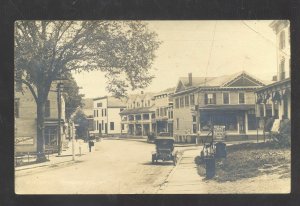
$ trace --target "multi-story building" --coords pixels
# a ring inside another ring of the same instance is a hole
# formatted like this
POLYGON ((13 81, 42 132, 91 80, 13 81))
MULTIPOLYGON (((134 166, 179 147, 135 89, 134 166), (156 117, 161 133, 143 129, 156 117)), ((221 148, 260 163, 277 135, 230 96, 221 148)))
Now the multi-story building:
POLYGON ((93 101, 94 115, 93 113, 94 119, 94 132, 95 134, 104 135, 111 135, 120 134, 124 132, 124 128, 121 124, 121 118, 119 114, 121 112, 126 108, 126 104, 124 100, 109 96, 103 96, 105 97, 94 98, 93 101))
POLYGON ((145 93, 141 92, 141 94, 130 95, 127 100, 127 108, 124 110, 120 112, 120 113, 122 120, 122 126, 125 130, 125 133, 129 135, 138 136, 146 136, 151 132, 155 132, 156 130, 155 118, 154 97, 153 99, 154 94, 150 93, 145 93))
POLYGON ((232 75, 226 75, 218 77, 192 77, 191 72, 188 77, 184 77, 180 78, 174 93, 173 95, 174 105, 173 111, 174 113, 174 135, 177 142, 192 141, 187 139, 187 135, 196 134, 206 137, 212 125, 220 125, 225 126, 227 136, 243 136, 247 137, 257 132, 255 110, 255 96, 254 91, 259 88, 266 85, 265 83, 249 74, 243 71, 232 75))
POLYGON ((168 132, 172 137, 173 135, 173 100, 172 95, 175 89, 176 88, 170 88, 159 93, 154 96, 154 100, 155 104, 154 103, 155 110, 155 114, 156 130, 155 132, 157 136, 160 132, 168 132))
MULTIPOLYGON (((15 153, 30 152, 37 152, 37 108, 35 100, 28 87, 17 81, 15 89, 15 100, 14 104, 15 114, 15 153)), ((53 83, 50 90, 46 104, 45 109, 44 135, 45 149, 57 150, 58 146, 58 129, 62 130, 61 131, 61 138, 64 142, 67 132, 67 127, 65 119, 65 103, 63 95, 61 95, 61 122, 59 125, 58 118, 58 106, 57 97, 58 93, 56 92, 57 88, 57 84, 53 83)))
POLYGON ((272 116, 280 121, 286 119, 291 119, 291 89, 290 70, 291 66, 290 57, 290 26, 288 20, 274 20, 270 25, 276 34, 277 46, 277 75, 273 77, 274 83, 261 88, 256 91, 257 97, 257 106, 264 109, 258 109, 258 116, 265 117, 272 116), (271 114, 265 111, 266 105, 271 104, 271 114))

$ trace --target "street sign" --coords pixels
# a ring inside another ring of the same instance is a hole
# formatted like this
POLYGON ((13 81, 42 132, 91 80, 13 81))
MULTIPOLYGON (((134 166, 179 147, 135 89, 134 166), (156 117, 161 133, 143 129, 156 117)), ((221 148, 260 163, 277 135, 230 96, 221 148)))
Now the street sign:
POLYGON ((213 136, 214 140, 220 141, 224 141, 225 139, 226 132, 225 130, 225 126, 223 125, 214 125, 214 131, 213 136))

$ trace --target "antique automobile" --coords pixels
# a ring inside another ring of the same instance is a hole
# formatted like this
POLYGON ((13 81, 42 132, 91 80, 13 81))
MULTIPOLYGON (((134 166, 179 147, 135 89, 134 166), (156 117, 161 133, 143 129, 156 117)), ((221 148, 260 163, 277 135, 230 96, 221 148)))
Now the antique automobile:
POLYGON ((154 142, 156 146, 156 151, 152 153, 152 162, 153 164, 158 162, 158 160, 167 161, 173 161, 173 164, 176 165, 177 161, 177 154, 174 150, 174 139, 173 137, 165 136, 158 136, 155 140, 154 142))

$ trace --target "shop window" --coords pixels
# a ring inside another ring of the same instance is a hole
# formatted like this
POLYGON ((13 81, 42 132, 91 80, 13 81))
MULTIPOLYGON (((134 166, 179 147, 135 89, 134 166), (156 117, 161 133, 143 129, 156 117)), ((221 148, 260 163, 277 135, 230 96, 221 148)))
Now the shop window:
POLYGON ((110 130, 114 130, 114 122, 110 122, 110 130))
POLYGON ((182 97, 180 97, 180 107, 184 107, 184 98, 182 97))
POLYGON ((257 122, 255 114, 248 114, 248 130, 256 130, 256 126, 257 122))
POLYGON ((191 95, 190 96, 190 105, 194 105, 195 103, 194 98, 194 94, 193 94, 191 95))
POLYGON ((205 94, 205 104, 216 104, 216 94, 214 93, 207 93, 209 94, 205 94))
POLYGON ((229 93, 223 93, 223 104, 229 104, 229 93))
POLYGON ((185 96, 185 106, 189 106, 189 96, 185 96))
POLYGON ((245 93, 239 93, 239 104, 245 104, 245 93))
POLYGON ((19 114, 20 100, 19 99, 15 99, 14 103, 14 107, 15 117, 18 118, 19 118, 19 114))
POLYGON ((45 106, 45 117, 50 117, 50 100, 47 100, 45 106))

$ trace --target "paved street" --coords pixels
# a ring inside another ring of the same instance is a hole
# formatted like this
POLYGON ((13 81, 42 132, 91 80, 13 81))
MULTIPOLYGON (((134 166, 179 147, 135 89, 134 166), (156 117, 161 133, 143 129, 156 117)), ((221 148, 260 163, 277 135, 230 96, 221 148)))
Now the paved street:
POLYGON ((76 158, 78 160, 73 164, 68 164, 64 166, 54 166, 43 168, 38 168, 31 171, 16 171, 16 193, 21 194, 105 194, 117 193, 121 194, 146 193, 156 193, 162 183, 163 183, 174 167, 172 162, 166 162, 155 165, 151 165, 151 152, 155 150, 155 146, 144 141, 132 140, 111 140, 107 139, 96 143, 94 150, 90 153, 86 151, 86 154, 76 158))

